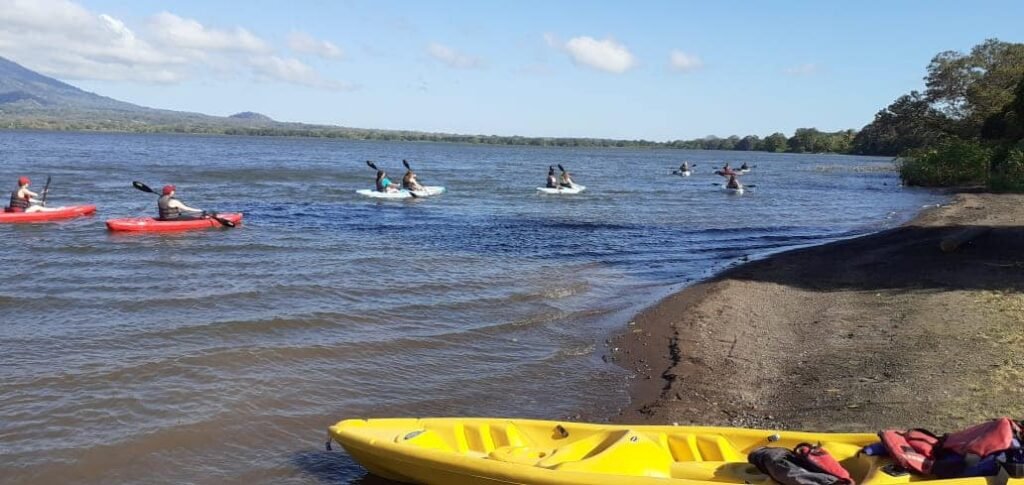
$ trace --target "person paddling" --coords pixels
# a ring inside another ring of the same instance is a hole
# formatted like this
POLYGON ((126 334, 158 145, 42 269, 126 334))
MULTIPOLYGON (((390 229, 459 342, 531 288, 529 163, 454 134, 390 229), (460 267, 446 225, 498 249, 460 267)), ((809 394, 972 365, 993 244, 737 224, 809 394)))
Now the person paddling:
POLYGON ((740 184, 736 175, 733 174, 729 176, 729 180, 727 183, 726 188, 736 190, 742 189, 742 185, 740 184))
POLYGON ((690 171, 690 167, 688 163, 689 162, 684 162, 680 165, 679 170, 679 172, 688 172, 690 171))
POLYGON ((9 204, 5 212, 24 212, 28 213, 45 211, 42 201, 38 200, 39 194, 29 190, 30 178, 23 176, 18 178, 18 188, 12 192, 9 204))
POLYGON ((558 188, 558 178, 556 177, 555 170, 553 166, 549 166, 549 171, 547 176, 546 187, 554 189, 558 188))
POLYGON ((727 162, 720 171, 716 172, 718 174, 724 177, 735 176, 737 172, 733 170, 728 162, 727 162))
POLYGON ((749 170, 749 167, 747 163, 745 162, 741 165, 740 169, 741 171, 748 170, 749 170))
POLYGON ((376 190, 383 193, 390 192, 396 192, 399 190, 392 181, 388 178, 386 172, 378 168, 376 176, 376 190))
POLYGON ((173 185, 165 185, 162 190, 162 194, 158 201, 158 220, 164 221, 177 220, 194 220, 203 219, 207 217, 205 210, 190 207, 183 203, 175 197, 177 188, 173 185))
POLYGON ((403 164, 406 166, 407 170, 403 178, 402 183, 402 188, 409 191, 420 191, 425 188, 418 182, 415 172, 411 168, 406 160, 403 160, 403 164))
POLYGON ((569 172, 564 169, 561 165, 559 165, 560 171, 561 169, 561 174, 559 180, 559 186, 565 188, 574 188, 574 183, 569 172))

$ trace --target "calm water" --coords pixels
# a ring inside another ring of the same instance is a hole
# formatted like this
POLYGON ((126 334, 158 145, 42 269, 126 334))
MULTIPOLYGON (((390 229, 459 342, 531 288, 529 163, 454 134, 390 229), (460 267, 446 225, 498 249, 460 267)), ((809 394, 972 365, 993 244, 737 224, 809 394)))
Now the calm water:
POLYGON ((281 139, 0 132, 0 183, 6 190, 20 173, 32 176, 36 190, 52 174, 51 205, 91 202, 101 205, 98 216, 56 224, 0 226, 7 247, 0 253, 0 478, 3 483, 362 483, 366 473, 340 452, 322 452, 326 427, 343 418, 371 416, 501 415, 558 419, 581 412, 590 417, 610 416, 627 403, 628 372, 602 361, 604 338, 624 326, 632 314, 671 289, 741 257, 873 231, 905 221, 937 196, 900 188, 887 160, 838 156, 634 150, 553 149, 281 139), (243 228, 169 235, 116 235, 105 232, 103 219, 153 213, 155 197, 130 188, 133 179, 155 186, 174 182, 186 204, 247 214, 243 228), (370 186, 374 175, 362 162, 369 157, 400 177, 400 159, 409 158, 425 183, 448 186, 449 193, 438 198, 379 202, 358 197, 353 191, 370 186), (740 198, 719 192, 709 171, 724 158, 757 166, 744 182, 759 186, 740 198), (548 164, 564 163, 589 190, 577 197, 538 196, 548 164), (700 164, 689 179, 667 175, 683 158, 700 164))

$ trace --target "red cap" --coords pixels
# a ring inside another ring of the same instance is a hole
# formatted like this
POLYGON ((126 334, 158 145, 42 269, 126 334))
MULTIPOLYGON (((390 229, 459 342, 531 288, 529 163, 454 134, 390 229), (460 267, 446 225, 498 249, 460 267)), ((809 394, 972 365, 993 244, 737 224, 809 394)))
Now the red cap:
POLYGON ((26 185, 30 183, 30 179, 28 177, 22 176, 18 178, 18 184, 19 186, 24 185, 26 185))
POLYGON ((165 185, 162 190, 163 195, 169 195, 175 191, 176 189, 177 188, 173 185, 165 185))

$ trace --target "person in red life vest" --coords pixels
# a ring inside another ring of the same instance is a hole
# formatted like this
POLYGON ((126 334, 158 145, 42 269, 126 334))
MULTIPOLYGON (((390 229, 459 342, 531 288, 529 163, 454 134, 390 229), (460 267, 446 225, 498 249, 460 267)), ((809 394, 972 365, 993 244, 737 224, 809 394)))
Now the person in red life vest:
POLYGON ((10 212, 28 212, 26 213, 45 211, 41 201, 37 199, 40 195, 28 189, 31 180, 27 177, 21 176, 18 180, 18 188, 12 192, 9 204, 5 211, 10 212))
POLYGON ((163 186, 162 195, 158 200, 158 204, 159 220, 193 220, 207 218, 205 210, 190 207, 175 198, 176 192, 176 187, 172 185, 163 186))

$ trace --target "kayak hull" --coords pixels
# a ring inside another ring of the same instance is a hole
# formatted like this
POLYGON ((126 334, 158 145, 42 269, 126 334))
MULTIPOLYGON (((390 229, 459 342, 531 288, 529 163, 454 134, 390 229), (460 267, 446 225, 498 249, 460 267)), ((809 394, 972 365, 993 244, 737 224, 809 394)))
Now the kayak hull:
MULTIPOLYGON (((106 221, 107 228, 114 232, 173 232, 195 230, 224 227, 221 223, 212 218, 193 220, 162 221, 149 217, 114 219, 106 221)), ((241 223, 244 214, 238 213, 221 213, 218 217, 232 222, 237 225, 241 223)))
MULTIPOLYGON (((375 475, 400 482, 429 485, 493 484, 662 485, 670 484, 689 485, 733 483, 773 483, 747 461, 748 453, 761 446, 793 447, 800 443, 820 443, 844 465, 860 485, 887 485, 923 481, 924 477, 906 475, 893 477, 881 470, 892 461, 887 457, 858 454, 862 447, 880 441, 873 433, 815 433, 708 427, 607 425, 502 418, 433 418, 429 419, 398 419, 344 420, 328 428, 331 440, 341 444, 350 455, 375 475)), ((956 481, 939 480, 949 485, 956 481)))
POLYGON ((97 208, 95 205, 76 205, 56 208, 47 211, 29 212, 4 212, 0 213, 0 223, 21 223, 44 222, 62 220, 90 215, 95 213, 97 208))
POLYGON ((721 189, 727 193, 727 194, 732 195, 743 195, 744 191, 744 187, 736 188, 730 188, 724 187, 721 189))
POLYGON ((558 188, 554 188, 540 187, 537 188, 538 192, 545 194, 558 195, 571 195, 578 194, 586 190, 586 187, 581 185, 573 185, 573 187, 569 188, 562 187, 558 188))
POLYGON ((414 198, 420 198, 434 196, 442 194, 446 191, 445 187, 439 186, 425 186, 422 190, 413 192, 403 189, 396 192, 381 192, 371 189, 365 189, 357 190, 356 193, 362 196, 376 199, 395 200, 400 200, 414 198))
POLYGON ((681 171, 677 170, 672 172, 673 175, 677 175, 685 177, 687 177, 691 176, 692 172, 688 170, 686 171, 681 171))

